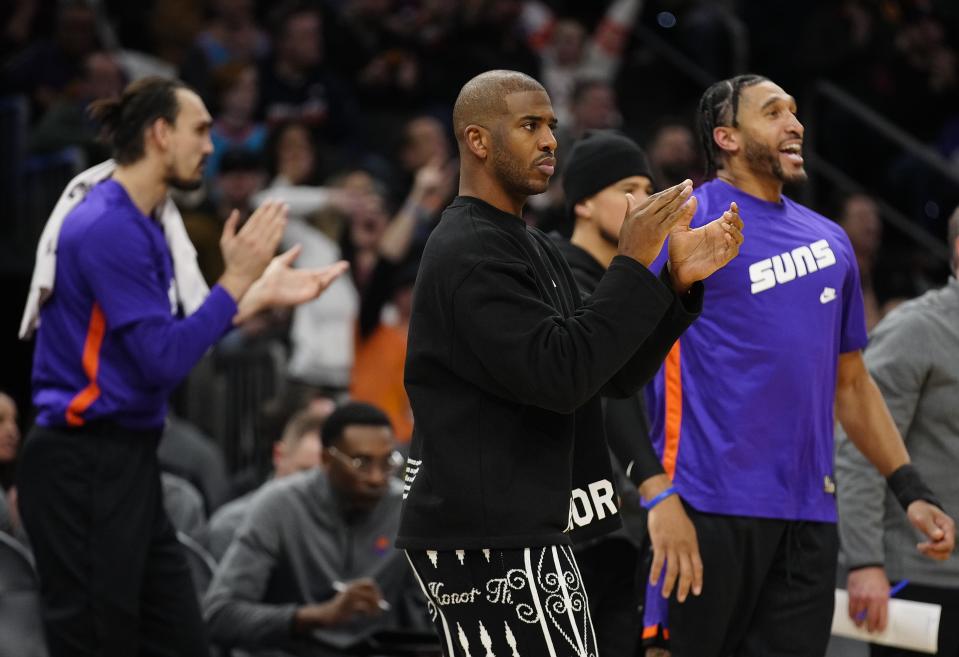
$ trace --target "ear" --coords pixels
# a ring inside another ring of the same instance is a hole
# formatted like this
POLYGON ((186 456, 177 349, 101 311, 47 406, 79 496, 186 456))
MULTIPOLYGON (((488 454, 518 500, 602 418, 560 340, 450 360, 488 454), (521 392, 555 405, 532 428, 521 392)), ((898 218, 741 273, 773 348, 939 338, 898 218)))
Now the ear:
POLYGON ((578 202, 574 205, 574 217, 576 221, 583 220, 588 220, 592 218, 592 204, 591 199, 586 199, 586 200, 578 202))
POLYGON ((734 154, 738 152, 740 148, 739 133, 738 129, 727 126, 719 126, 714 128, 713 133, 713 138, 716 144, 724 151, 730 154, 734 154))
POLYGON ((485 161, 489 154, 491 136, 488 130, 476 124, 470 124, 464 130, 464 141, 469 150, 479 159, 485 161))
POLYGON ((148 127, 147 136, 148 140, 152 140, 161 150, 166 150, 170 143, 172 126, 162 118, 158 118, 148 127))
POLYGON ((280 441, 275 441, 273 444, 272 454, 272 458, 274 469, 282 460, 285 456, 285 445, 280 441))

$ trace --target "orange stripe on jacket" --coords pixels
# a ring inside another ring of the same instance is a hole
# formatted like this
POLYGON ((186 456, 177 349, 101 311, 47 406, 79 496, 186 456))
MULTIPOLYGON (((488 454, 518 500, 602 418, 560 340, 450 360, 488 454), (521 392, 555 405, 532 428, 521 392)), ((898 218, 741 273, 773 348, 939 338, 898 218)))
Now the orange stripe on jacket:
POLYGON ((665 472, 672 480, 674 476, 679 446, 682 415, 682 394, 680 342, 678 339, 669 352, 665 361, 664 375, 665 381, 665 437, 662 461, 665 472))
POLYGON ((82 355, 82 366, 89 380, 89 384, 71 400, 66 410, 66 419, 68 424, 72 426, 82 426, 85 422, 82 415, 96 400, 100 395, 100 390, 96 380, 99 364, 99 357, 105 330, 105 317, 98 304, 94 304, 82 355))
POLYGON ((661 638, 667 640, 669 639, 669 629, 658 624, 651 626, 647 626, 643 628, 641 639, 646 640, 656 638, 661 638))

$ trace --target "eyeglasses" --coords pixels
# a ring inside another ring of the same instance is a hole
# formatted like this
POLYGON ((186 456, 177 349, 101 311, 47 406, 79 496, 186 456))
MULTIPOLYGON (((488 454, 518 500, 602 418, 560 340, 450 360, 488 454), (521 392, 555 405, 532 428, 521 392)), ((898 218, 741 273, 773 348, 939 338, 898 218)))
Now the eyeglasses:
POLYGON ((385 458, 381 459, 377 459, 366 456, 350 456, 331 446, 327 448, 327 451, 358 473, 368 476, 376 470, 392 475, 399 471, 405 461, 403 455, 399 452, 394 450, 385 458))

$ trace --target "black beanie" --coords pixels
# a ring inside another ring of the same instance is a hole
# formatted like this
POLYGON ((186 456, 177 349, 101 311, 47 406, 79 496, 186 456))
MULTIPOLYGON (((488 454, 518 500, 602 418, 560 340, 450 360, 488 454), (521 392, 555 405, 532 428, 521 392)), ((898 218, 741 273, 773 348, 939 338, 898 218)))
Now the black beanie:
POLYGON ((644 176, 653 181, 650 167, 645 153, 634 141, 623 135, 612 131, 596 131, 588 133, 573 146, 563 173, 563 187, 565 192, 567 213, 570 219, 575 220, 574 208, 576 203, 627 177, 636 176, 644 176))

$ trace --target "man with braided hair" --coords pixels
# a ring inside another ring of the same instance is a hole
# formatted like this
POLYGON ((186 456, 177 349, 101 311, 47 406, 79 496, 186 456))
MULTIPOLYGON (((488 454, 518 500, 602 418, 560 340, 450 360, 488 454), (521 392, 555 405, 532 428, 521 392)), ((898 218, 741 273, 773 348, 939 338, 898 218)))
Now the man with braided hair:
POLYGON ((662 369, 647 390, 654 441, 695 526, 704 566, 703 593, 680 604, 651 590, 647 596, 645 637, 668 633, 672 657, 785 656, 821 657, 827 645, 832 617, 838 543, 833 469, 834 419, 839 419, 851 440, 887 480, 914 527, 927 537, 918 550, 932 559, 947 559, 954 546, 954 525, 914 469, 879 390, 863 364, 866 330, 856 260, 844 232, 834 223, 783 195, 783 184, 805 181, 802 152, 804 128, 797 118, 795 100, 774 82, 754 74, 717 82, 704 93, 700 105, 701 131, 711 180, 697 189, 698 210, 692 226, 735 201, 749 227, 749 237, 736 259, 705 282, 707 303, 700 319, 673 346, 662 369))
POLYGON ((416 420, 406 475, 407 491, 396 545, 404 549, 425 593, 446 657, 476 654, 533 657, 596 657, 597 649, 582 581, 569 545, 572 534, 588 536, 615 528, 619 523, 604 431, 600 396, 631 396, 653 375, 669 347, 700 311, 700 281, 736 255, 741 238, 741 221, 732 210, 695 231, 686 226, 694 208, 689 180, 639 202, 626 193, 617 253, 588 298, 582 300, 568 264, 549 237, 522 222, 522 209, 529 195, 545 192, 555 166, 555 118, 548 95, 538 81, 514 71, 489 71, 467 82, 453 107, 461 170, 459 196, 448 206, 426 245, 414 292, 405 381, 416 420), (658 279, 646 267, 658 254, 668 233, 672 235, 669 269, 658 279))

